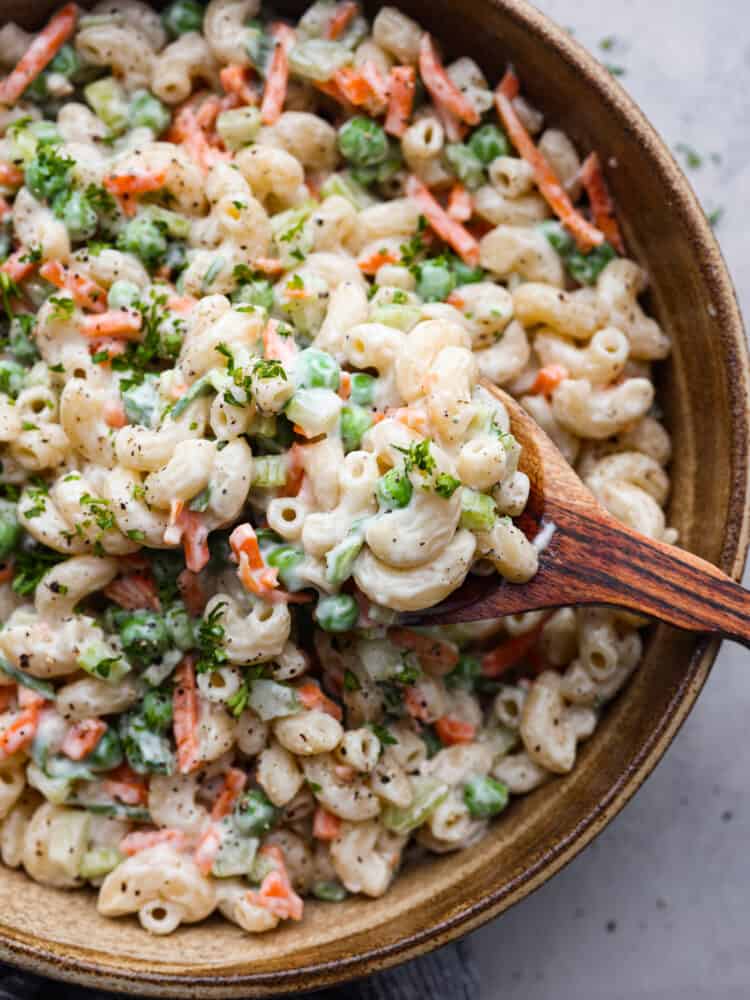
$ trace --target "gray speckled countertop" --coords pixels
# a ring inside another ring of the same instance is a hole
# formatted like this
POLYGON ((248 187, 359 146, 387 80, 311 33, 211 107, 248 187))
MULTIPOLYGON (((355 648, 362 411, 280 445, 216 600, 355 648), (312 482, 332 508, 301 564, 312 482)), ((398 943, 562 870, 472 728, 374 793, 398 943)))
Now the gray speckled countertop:
MULTIPOLYGON (((746 1000, 750 995, 750 865, 746 848, 750 838, 750 799, 748 795, 747 721, 750 708, 750 653, 727 642, 696 707, 667 755, 634 800, 598 839, 561 874, 520 905, 470 938, 479 966, 482 1000, 517 997, 526 1000, 746 1000)), ((750 12, 745 0, 600 0, 537 0, 537 5, 607 63, 625 68, 621 81, 673 149, 683 143, 700 153, 704 163, 686 171, 707 210, 725 209, 716 229, 746 313, 750 318, 750 271, 746 216, 750 192, 750 12), (606 38, 614 38, 611 49, 600 47, 606 38)), ((686 165, 685 151, 677 156, 686 165)))

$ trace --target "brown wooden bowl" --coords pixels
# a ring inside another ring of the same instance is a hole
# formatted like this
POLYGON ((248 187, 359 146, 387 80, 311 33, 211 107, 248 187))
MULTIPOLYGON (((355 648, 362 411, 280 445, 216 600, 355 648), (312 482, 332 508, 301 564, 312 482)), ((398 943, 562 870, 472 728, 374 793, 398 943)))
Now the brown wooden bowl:
MULTIPOLYGON (((308 905, 303 923, 256 938, 217 918, 164 939, 151 937, 132 919, 111 921, 98 917, 91 892, 64 893, 34 884, 19 872, 0 870, 0 957, 51 976, 142 995, 169 997, 257 997, 315 988, 371 973, 426 952, 482 924, 534 890, 575 856, 624 806, 663 755, 705 682, 719 645, 659 627, 651 634, 644 662, 583 750, 573 773, 516 802, 476 849, 436 858, 402 875, 382 900, 308 905)), ((741 318, 720 251, 690 187, 662 141, 612 77, 574 41, 523 0, 404 0, 402 6, 440 38, 452 55, 472 54, 495 82, 509 59, 518 66, 527 95, 584 150, 598 148, 606 164, 630 246, 651 272, 653 309, 673 338, 674 354, 662 372, 661 397, 675 444, 670 522, 680 530, 681 544, 739 578, 748 544, 748 360, 741 318)), ((36 27, 52 4, 6 0, 4 15, 36 27)), ((302 10, 302 3, 286 4, 290 14, 302 10)))

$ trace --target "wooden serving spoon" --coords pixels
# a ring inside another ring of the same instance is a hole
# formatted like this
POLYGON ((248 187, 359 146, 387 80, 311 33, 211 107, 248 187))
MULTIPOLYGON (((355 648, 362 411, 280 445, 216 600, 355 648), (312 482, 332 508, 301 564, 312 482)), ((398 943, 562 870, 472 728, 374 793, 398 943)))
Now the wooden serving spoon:
POLYGON ((496 577, 470 575, 462 586, 436 607, 400 616, 404 624, 435 625, 496 618, 500 616, 569 605, 612 605, 640 613, 687 630, 721 635, 750 646, 750 593, 708 562, 688 552, 637 533, 616 520, 593 496, 545 433, 510 395, 483 380, 483 387, 503 403, 510 415, 512 430, 522 448, 521 469, 529 476, 531 487, 528 505, 518 522, 528 537, 550 538, 540 554, 538 573, 526 584, 513 584, 496 577))

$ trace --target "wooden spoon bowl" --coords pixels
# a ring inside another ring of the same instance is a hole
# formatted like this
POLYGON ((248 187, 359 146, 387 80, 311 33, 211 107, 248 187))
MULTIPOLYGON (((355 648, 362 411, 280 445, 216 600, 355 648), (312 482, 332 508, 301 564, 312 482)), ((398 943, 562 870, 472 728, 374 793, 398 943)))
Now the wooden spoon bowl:
POLYGON ((520 520, 529 538, 541 541, 538 573, 526 584, 510 584, 497 576, 485 577, 469 576, 463 586, 434 608, 400 617, 405 624, 434 625, 495 618, 500 616, 569 605, 611 605, 647 615, 688 630, 719 635, 750 645, 750 593, 706 560, 691 553, 637 533, 616 520, 581 481, 551 440, 512 396, 485 380, 482 386, 505 406, 511 418, 512 431, 522 447, 520 468, 530 479, 529 502, 520 520))
MULTIPOLYGON (((643 663, 582 750, 574 772, 515 802, 475 850, 435 858, 405 871, 382 900, 310 905, 303 924, 266 935, 251 936, 220 920, 181 929, 170 938, 150 938, 133 919, 107 921, 97 915, 92 892, 64 893, 32 883, 19 872, 0 870, 0 957, 53 976, 142 996, 239 998, 262 997, 318 988, 379 970, 418 955, 472 929, 526 896, 567 863, 613 818, 655 766, 688 713, 707 676, 718 645, 710 639, 660 627, 651 634, 643 663)), ((669 151, 611 75, 570 37, 524 0, 405 0, 400 5, 442 40, 450 56, 472 55, 495 82, 510 59, 522 74, 525 92, 555 126, 565 129, 582 150, 599 149, 620 209, 629 246, 651 275, 653 310, 674 341, 674 353, 662 376, 659 398, 674 440, 673 499, 669 515, 683 547, 705 558, 736 579, 742 571, 748 540, 748 368, 744 334, 732 287, 709 225, 669 151)), ((2 0, 2 13, 29 28, 39 27, 54 3, 2 0)), ((277 4, 283 12, 300 14, 303 3, 277 4)))

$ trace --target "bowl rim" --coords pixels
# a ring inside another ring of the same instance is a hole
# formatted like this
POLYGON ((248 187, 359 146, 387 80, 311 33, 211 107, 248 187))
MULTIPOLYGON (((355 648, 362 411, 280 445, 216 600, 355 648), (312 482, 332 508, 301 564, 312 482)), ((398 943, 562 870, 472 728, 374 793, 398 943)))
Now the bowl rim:
MULTIPOLYGON (((428 952, 482 925, 529 895, 571 861, 622 810, 661 759, 690 712, 707 679, 721 642, 707 637, 697 641, 688 667, 659 725, 601 801, 565 837, 546 847, 535 862, 516 878, 456 911, 449 917, 397 941, 333 961, 312 964, 285 972, 240 974, 172 974, 142 970, 126 972, 91 958, 89 949, 45 942, 31 934, 8 934, 0 928, 0 958, 41 974, 98 988, 143 995, 213 997, 261 995, 258 991, 277 994, 329 986, 382 970, 428 952)), ((721 329, 726 367, 730 367, 729 404, 732 415, 731 478, 723 547, 718 566, 734 579, 741 579, 750 541, 749 471, 748 458, 750 435, 750 365, 746 337, 736 293, 717 240, 687 178, 666 145, 632 98, 587 49, 554 21, 524 0, 485 0, 576 70, 614 115, 633 132, 673 200, 671 208, 691 237, 696 260, 710 291, 721 329)))

